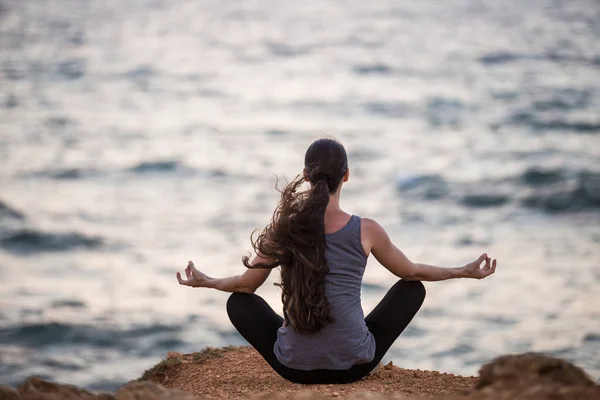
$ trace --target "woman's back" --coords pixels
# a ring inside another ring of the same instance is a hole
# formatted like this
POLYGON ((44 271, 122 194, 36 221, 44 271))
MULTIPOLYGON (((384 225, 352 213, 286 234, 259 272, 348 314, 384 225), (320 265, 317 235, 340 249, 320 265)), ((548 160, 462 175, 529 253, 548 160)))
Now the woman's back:
POLYGON ((375 353, 375 342, 365 323, 361 305, 360 290, 367 259, 361 241, 361 218, 352 215, 347 224, 337 231, 326 235, 325 255, 329 270, 325 278, 326 297, 331 307, 331 314, 336 322, 329 323, 319 332, 306 334, 298 333, 289 325, 281 327, 278 332, 278 337, 274 347, 274 353, 282 364, 291 368, 304 370, 321 369, 346 369, 354 365, 371 361, 375 353))
POLYGON ((319 139, 311 144, 305 154, 304 172, 285 187, 271 222, 253 242, 256 256, 251 263, 249 257, 243 257, 243 263, 248 269, 243 274, 222 279, 210 278, 195 268, 191 260, 185 271, 187 279, 177 278, 180 284, 195 287, 212 287, 220 290, 234 292, 227 301, 227 315, 240 334, 253 345, 275 371, 288 380, 298 383, 346 383, 360 379, 372 371, 418 311, 425 297, 425 289, 420 280, 436 281, 457 278, 484 278, 494 273, 497 263, 484 253, 473 262, 459 268, 444 268, 412 262, 392 242, 385 230, 374 220, 349 215, 340 208, 340 197, 343 184, 348 181, 349 173, 346 151, 340 143, 330 139, 319 139), (365 319, 361 306, 360 288, 369 253, 399 279, 365 319), (265 282, 271 270, 281 265, 281 287, 285 321, 254 291, 265 282), (310 187, 304 190, 303 183, 309 183, 310 187))

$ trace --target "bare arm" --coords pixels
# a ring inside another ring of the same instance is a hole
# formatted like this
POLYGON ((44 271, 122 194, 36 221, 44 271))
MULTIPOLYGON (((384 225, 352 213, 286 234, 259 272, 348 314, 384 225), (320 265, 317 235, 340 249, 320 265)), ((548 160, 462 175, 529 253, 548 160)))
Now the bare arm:
POLYGON ((443 268, 426 264, 414 263, 405 256, 392 242, 385 230, 376 221, 364 217, 362 228, 364 231, 367 245, 377 260, 386 268, 395 275, 401 278, 409 280, 430 281, 438 281, 456 278, 469 278, 482 279, 494 273, 496 266, 496 259, 493 260, 484 253, 476 260, 462 267, 450 268, 443 268), (481 269, 481 264, 485 261, 485 265, 481 269))
MULTIPOLYGON (((229 292, 235 292, 254 293, 267 279, 272 269, 262 268, 248 268, 243 274, 222 278, 214 278, 210 277, 196 269, 192 261, 189 261, 188 265, 185 270, 186 279, 182 279, 180 272, 176 274, 179 284, 186 286, 212 288, 222 291, 229 292)), ((263 257, 257 255, 252 262, 253 265, 261 263, 266 264, 270 262, 263 257)))

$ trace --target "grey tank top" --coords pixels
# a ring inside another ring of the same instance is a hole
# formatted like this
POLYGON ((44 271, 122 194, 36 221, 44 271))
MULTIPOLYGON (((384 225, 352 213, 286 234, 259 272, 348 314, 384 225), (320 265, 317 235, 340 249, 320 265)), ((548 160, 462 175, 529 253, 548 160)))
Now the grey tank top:
POLYGON ((310 334, 296 333, 290 325, 279 328, 273 350, 276 357, 283 365, 293 369, 306 370, 321 369, 344 370, 356 365, 372 361, 375 354, 375 340, 365 324, 360 295, 361 284, 367 260, 361 241, 361 218, 353 215, 343 228, 331 234, 326 235, 326 245, 325 256, 330 270, 325 279, 326 293, 335 322, 327 323, 321 331, 310 334))

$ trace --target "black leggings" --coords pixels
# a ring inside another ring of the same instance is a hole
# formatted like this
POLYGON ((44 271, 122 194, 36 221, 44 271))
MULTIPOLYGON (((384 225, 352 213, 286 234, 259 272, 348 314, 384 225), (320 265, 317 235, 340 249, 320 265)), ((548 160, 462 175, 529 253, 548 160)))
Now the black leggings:
POLYGON ((282 377, 292 382, 305 384, 330 383, 349 383, 362 378, 375 368, 396 339, 408 325, 423 303, 425 296, 425 289, 422 282, 399 280, 386 294, 379 304, 375 308, 365 319, 366 325, 375 338, 376 350, 374 359, 370 363, 358 364, 346 370, 339 370, 319 369, 307 371, 289 368, 281 364, 274 354, 273 349, 277 336, 277 330, 283 325, 283 318, 276 314, 268 304, 258 295, 245 293, 232 293, 227 302, 227 313, 232 323, 241 335, 256 349, 273 369, 282 377))

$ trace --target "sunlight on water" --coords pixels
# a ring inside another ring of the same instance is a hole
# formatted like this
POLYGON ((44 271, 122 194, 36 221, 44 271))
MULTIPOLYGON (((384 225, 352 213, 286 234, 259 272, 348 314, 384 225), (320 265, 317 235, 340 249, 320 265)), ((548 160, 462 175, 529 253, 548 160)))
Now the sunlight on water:
MULTIPOLYGON (((347 211, 379 220, 405 254, 417 261, 452 267, 471 261, 485 250, 500 260, 496 276, 484 281, 455 281, 426 284, 428 295, 421 312, 385 357, 400 366, 474 375, 481 364, 503 353, 541 351, 573 361, 597 379, 600 375, 600 151, 599 8, 595 1, 569 2, 420 2, 416 4, 310 1, 297 8, 268 1, 231 2, 74 0, 28 1, 0 0, 0 280, 0 382, 14 385, 33 374, 96 389, 111 389, 136 377, 170 351, 193 352, 205 347, 245 343, 228 321, 224 307, 228 294, 178 287, 173 274, 190 260, 211 276, 241 273, 240 258, 250 250, 250 232, 267 224, 277 200, 276 176, 291 179, 301 171, 304 150, 313 139, 330 134, 344 142, 350 158, 351 178, 342 195, 347 211)), ((366 313, 373 308, 396 279, 372 259, 365 274, 362 298, 366 313)), ((259 292, 277 311, 282 310, 274 272, 259 292)))

